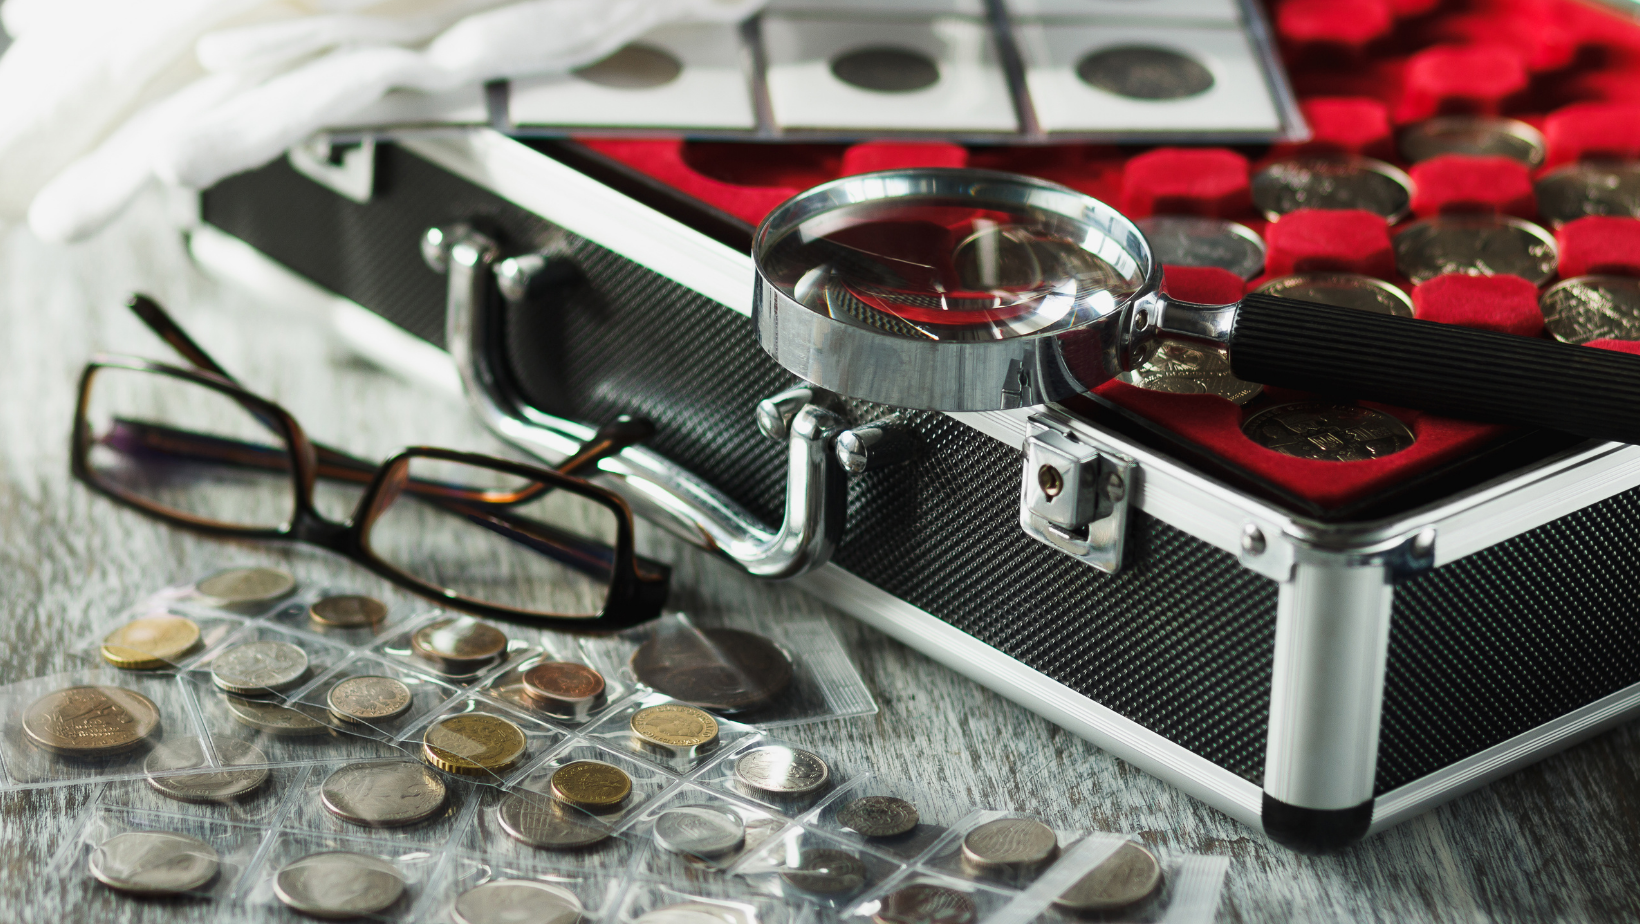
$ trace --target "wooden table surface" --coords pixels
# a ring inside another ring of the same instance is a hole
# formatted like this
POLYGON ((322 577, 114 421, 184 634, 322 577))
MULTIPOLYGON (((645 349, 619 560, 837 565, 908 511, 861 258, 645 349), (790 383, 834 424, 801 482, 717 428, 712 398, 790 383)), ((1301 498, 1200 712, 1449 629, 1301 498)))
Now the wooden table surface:
MULTIPOLYGON (((679 553, 674 602, 708 621, 820 614, 832 622, 882 709, 875 717, 808 725, 785 733, 799 744, 870 766, 911 793, 938 792, 976 806, 1032 812, 1061 827, 1134 833, 1161 850, 1225 855, 1231 862, 1217 917, 1220 921, 1640 921, 1640 727, 1627 725, 1393 829, 1343 854, 1319 858, 1295 855, 1034 715, 792 588, 754 581, 689 550, 679 553)), ((75 666, 67 644, 144 592, 232 563, 259 562, 285 567, 305 579, 348 584, 395 601, 406 598, 353 566, 318 552, 219 543, 160 525, 93 495, 69 477, 67 454, 74 384, 85 360, 98 350, 173 358, 122 306, 134 288, 154 294, 246 385, 288 407, 315 437, 379 456, 411 443, 500 451, 455 398, 426 390, 367 365, 335 344, 322 318, 272 309, 248 293, 210 281, 192 266, 156 195, 98 238, 74 247, 46 246, 16 227, 0 231, 0 590, 0 682, 8 683, 75 666)), ((51 869, 50 858, 74 833, 94 788, 72 787, 0 794, 0 922, 60 922, 78 869, 51 869)), ((120 900, 120 920, 180 922, 206 919, 216 910, 206 905, 120 900)), ((237 911, 233 919, 257 919, 264 911, 237 911)))

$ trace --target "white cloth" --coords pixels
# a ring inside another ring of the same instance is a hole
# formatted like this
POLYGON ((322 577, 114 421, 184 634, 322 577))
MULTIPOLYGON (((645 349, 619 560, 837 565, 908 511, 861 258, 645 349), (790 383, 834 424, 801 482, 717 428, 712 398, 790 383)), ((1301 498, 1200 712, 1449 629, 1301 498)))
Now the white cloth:
POLYGON ((765 0, 181 0, 4 0, 0 17, 14 41, 0 58, 0 217, 26 213, 34 232, 49 240, 71 240, 91 234, 116 215, 152 177, 200 189, 226 176, 259 166, 326 125, 339 124, 395 88, 439 92, 513 76, 561 73, 601 59, 655 26, 671 23, 739 20, 755 11, 765 0))

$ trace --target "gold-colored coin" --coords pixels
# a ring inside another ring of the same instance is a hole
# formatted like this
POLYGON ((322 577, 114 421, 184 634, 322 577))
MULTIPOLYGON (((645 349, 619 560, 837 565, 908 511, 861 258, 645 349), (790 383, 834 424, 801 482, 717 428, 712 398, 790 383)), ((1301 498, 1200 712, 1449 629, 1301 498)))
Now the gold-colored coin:
POLYGON ((551 788, 554 795, 566 802, 595 812, 612 810, 622 804, 632 791, 632 779, 620 768, 607 763, 591 760, 579 760, 563 765, 551 775, 551 788))
POLYGON ((287 595, 295 588, 295 578, 287 572, 270 568, 236 568, 218 572, 199 581, 195 587, 201 595, 213 598, 219 603, 227 606, 267 603, 287 595))
POLYGON ((482 713, 469 713, 443 718, 429 727, 423 737, 423 755, 430 765, 447 772, 463 775, 482 775, 503 773, 515 765, 525 754, 526 739, 523 731, 514 723, 498 716, 482 713))
POLYGON ((314 622, 324 626, 342 628, 365 628, 374 626, 384 621, 388 613, 387 605, 374 598, 362 595, 336 595, 322 598, 311 604, 308 609, 309 618, 314 622))
POLYGON ((628 721, 633 734, 644 743, 668 750, 689 750, 709 747, 716 743, 718 736, 718 724, 711 715, 700 709, 679 704, 663 704, 638 710, 628 721))
POLYGON ((142 694, 119 687, 86 685, 65 688, 48 694, 27 707, 22 717, 22 728, 27 737, 42 748, 61 755, 90 758, 116 754, 136 748, 150 738, 161 725, 158 706, 142 694))
POLYGON ((202 632, 196 623, 183 617, 167 614, 157 614, 137 618, 117 628, 106 637, 99 652, 105 661, 117 667, 135 670, 150 670, 173 664, 199 647, 202 632))

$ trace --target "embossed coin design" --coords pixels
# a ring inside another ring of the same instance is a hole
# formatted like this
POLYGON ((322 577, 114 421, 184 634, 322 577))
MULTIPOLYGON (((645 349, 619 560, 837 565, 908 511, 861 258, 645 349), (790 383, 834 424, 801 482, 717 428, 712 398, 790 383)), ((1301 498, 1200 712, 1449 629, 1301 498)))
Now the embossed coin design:
POLYGON ((877 46, 851 50, 835 58, 830 65, 831 72, 839 81, 861 89, 884 93, 899 93, 912 92, 930 87, 939 81, 940 73, 936 62, 926 54, 916 49, 887 46, 877 46))
POLYGON ((1409 212, 1413 186, 1410 177, 1390 164, 1364 157, 1306 157, 1284 160, 1268 165, 1253 176, 1250 187, 1253 203, 1271 221, 1298 209, 1359 209, 1381 215, 1393 224, 1409 212))
POLYGON ((696 708, 679 704, 662 704, 637 710, 629 720, 629 726, 639 743, 679 756, 685 756, 714 747, 718 739, 719 731, 717 722, 710 714, 696 708))
POLYGON ((899 889, 885 896, 872 919, 878 924, 975 924, 978 917, 977 907, 969 896, 961 891, 928 883, 915 883, 899 889))
POLYGON ((527 744, 525 734, 516 724, 502 717, 481 713, 467 713, 439 719, 423 734, 423 755, 434 767, 452 773, 471 776, 503 773, 510 769, 523 757, 527 744))
POLYGON ((201 633, 199 626, 188 618, 167 614, 156 614, 137 618, 117 628, 105 638, 99 651, 104 660, 119 668, 135 670, 150 670, 172 665, 199 648, 201 633))
POLYGON ((860 858, 845 851, 825 848, 802 849, 797 866, 781 870, 780 877, 784 887, 813 897, 834 900, 854 895, 863 889, 869 878, 868 869, 860 858))
POLYGON ((551 850, 571 850, 596 844, 608 838, 608 831, 591 822, 585 814, 543 795, 514 792, 505 795, 496 810, 497 820, 505 832, 514 839, 529 846, 551 850))
POLYGON ((656 817, 652 836, 659 847, 672 853, 705 859, 717 859, 739 850, 745 842, 746 828, 740 816, 726 808, 707 804, 694 804, 671 808, 656 817))
POLYGON ((306 678, 309 666, 307 654, 300 647, 288 642, 273 640, 261 640, 238 644, 217 655, 210 663, 212 681, 219 688, 229 693, 244 695, 261 695, 281 692, 294 688, 306 678))
POLYGON ((578 760, 566 764, 554 771, 550 779, 550 787, 553 794, 568 803, 593 812, 606 812, 619 808, 632 792, 632 779, 623 769, 608 763, 591 760, 578 760))
POLYGON ((768 704, 788 688, 794 675, 791 656, 769 639, 751 632, 721 628, 695 629, 691 627, 659 632, 638 648, 629 660, 637 680, 677 700, 717 712, 732 713, 756 709, 768 704))
POLYGON ((1255 291, 1259 293, 1401 317, 1414 317, 1414 306, 1409 296, 1399 288, 1386 282, 1364 275, 1349 273, 1313 272, 1295 274, 1278 278, 1262 285, 1255 291))
POLYGON ((1055 899, 1053 905, 1076 914, 1101 914, 1125 910, 1151 897, 1162 884, 1162 870, 1154 854, 1130 840, 1123 844, 1112 854, 1055 899))
POLYGON ((513 879, 500 879, 487 882, 466 891, 456 898, 452 908, 452 916, 457 924, 578 924, 585 910, 574 893, 563 887, 535 880, 513 879))
POLYGON ((1408 161, 1415 163, 1448 154, 1509 157, 1533 169, 1542 164, 1546 151, 1544 137, 1529 124, 1512 119, 1484 116, 1462 115, 1431 118, 1415 124, 1401 134, 1399 147, 1408 161))
POLYGON ((1406 227, 1394 239, 1397 269, 1417 285, 1449 272, 1476 275, 1516 275, 1540 286, 1556 274, 1558 251, 1554 238, 1540 226, 1519 219, 1489 215, 1444 215, 1418 221, 1406 227))
POLYGON ((1539 215, 1545 221, 1558 225, 1591 215, 1629 217, 1640 217, 1640 161, 1585 161, 1557 169, 1539 178, 1535 184, 1539 215))
POLYGON ((436 620, 412 633, 411 647, 415 654, 432 663, 444 674, 456 676, 471 674, 495 662, 506 650, 508 642, 506 635, 494 627, 469 617, 436 620))
POLYGON ((393 864, 379 857, 347 851, 323 851, 300 858, 282 867, 273 878, 273 890, 279 900, 296 911, 315 917, 330 919, 344 919, 375 914, 394 904, 404 892, 405 882, 393 864))
POLYGON ((24 710, 21 722, 24 733, 34 744, 61 756, 95 758, 126 752, 148 741, 160 727, 159 709, 149 698, 137 692, 114 686, 86 685, 57 690, 35 701, 24 710))
POLYGON ((647 89, 666 85, 677 79, 682 71, 682 63, 668 51, 654 46, 640 43, 632 43, 623 47, 607 57, 571 72, 576 78, 598 85, 618 89, 647 89))
POLYGON ((321 784, 321 800, 326 810, 343 821, 363 827, 378 828, 401 827, 418 823, 439 814, 444 808, 447 798, 446 786, 437 775, 423 765, 410 761, 382 761, 350 764, 333 771, 321 784))
POLYGON ((388 615, 388 607, 377 599, 362 595, 337 595, 320 598, 308 607, 308 616, 312 621, 323 626, 338 628, 368 628, 382 623, 388 615))
POLYGON ((599 672, 588 666, 572 662, 543 661, 528 668, 521 677, 524 694, 532 705, 552 715, 566 718, 583 719, 605 704, 605 680, 599 672))
POLYGON ((1562 342, 1582 344, 1601 339, 1640 340, 1640 279, 1618 276, 1592 275, 1563 280, 1542 293, 1539 302, 1548 332, 1562 342))
POLYGON ((1076 73, 1080 79, 1091 86, 1119 96, 1147 100, 1171 100, 1200 95, 1213 87, 1215 82, 1212 72, 1199 61, 1171 49, 1149 46, 1121 46, 1101 49, 1088 54, 1077 64, 1076 73))
POLYGON ((1262 272, 1266 255, 1265 244, 1259 235, 1244 225, 1231 221, 1193 216, 1160 215, 1137 220, 1137 224, 1150 243, 1155 260, 1164 265, 1220 268, 1235 273, 1245 279, 1252 279, 1262 272))
POLYGON ((1356 461, 1384 457, 1409 448, 1415 443, 1415 436, 1407 426, 1391 415, 1358 405, 1312 401, 1285 404, 1263 410, 1249 417, 1242 425, 1243 433, 1260 446, 1297 458, 1325 461, 1356 461))
POLYGON ((203 804, 225 802, 250 794, 260 788, 269 777, 268 770, 256 765, 265 763, 267 759, 261 750, 247 742, 225 737, 212 736, 210 742, 215 761, 208 759, 203 742, 196 737, 160 744, 147 757, 143 766, 151 787, 165 796, 179 801, 203 804), (212 768, 198 773, 180 773, 176 772, 207 767, 212 768))
POLYGON ((224 694, 223 699, 233 719, 241 724, 273 736, 284 737, 309 737, 329 734, 332 730, 329 725, 300 708, 294 708, 267 701, 250 699, 224 694))
POLYGON ((837 812, 836 822, 845 828, 865 837, 876 838, 888 838, 901 836, 914 830, 920 821, 919 814, 915 806, 905 800, 888 796, 866 796, 850 801, 837 812))
POLYGON ((199 581, 195 586, 199 593, 225 606, 245 606, 271 602, 287 595, 295 588, 295 578, 288 573, 277 569, 265 568, 236 568, 218 572, 199 581))
POLYGON ((637 918, 633 924, 754 924, 751 918, 739 909, 723 905, 716 905, 704 902, 684 902, 661 907, 645 913, 637 918))
POLYGON ((824 790, 830 782, 829 766, 819 756, 809 751, 782 745, 766 745, 752 749, 735 760, 734 775, 738 784, 755 795, 786 798, 811 796, 824 790))
POLYGON ((137 895, 173 895, 200 889, 217 875, 220 859, 218 852, 206 842, 183 834, 160 831, 130 831, 112 837, 97 846, 88 859, 88 870, 93 877, 110 888, 137 895))
POLYGON ((1244 404, 1262 392, 1264 386, 1242 380, 1232 374, 1228 357, 1215 349, 1177 342, 1159 341, 1144 359, 1119 377, 1121 381, 1148 390, 1178 394, 1214 394, 1238 404, 1244 404))
POLYGON ((976 827, 964 837, 961 847, 963 862, 978 869, 994 871, 1027 871, 1039 868, 1052 860, 1058 853, 1057 835, 1051 828, 1039 821, 1023 818, 999 818, 976 827))
POLYGON ((366 723, 390 720, 402 716, 411 708, 413 697, 409 687, 395 678, 372 675, 365 675, 347 678, 333 686, 326 697, 327 706, 332 716, 346 723, 366 723))

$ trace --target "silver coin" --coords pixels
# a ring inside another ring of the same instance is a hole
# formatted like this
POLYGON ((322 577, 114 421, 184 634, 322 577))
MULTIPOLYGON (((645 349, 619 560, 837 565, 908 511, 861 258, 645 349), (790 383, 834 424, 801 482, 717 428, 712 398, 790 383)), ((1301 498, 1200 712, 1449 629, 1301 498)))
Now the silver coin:
POLYGON ((321 800, 326 810, 342 820, 355 825, 375 828, 402 827, 420 822, 439 814, 444 808, 447 798, 446 786, 436 773, 419 763, 408 761, 386 761, 350 764, 333 771, 321 784, 321 800))
POLYGON ((227 706, 231 716, 236 722, 270 735, 282 737, 305 737, 329 734, 332 730, 330 726, 302 709, 288 707, 267 701, 247 699, 226 694, 223 699, 227 706))
POLYGON ((916 828, 920 820, 918 810, 909 801, 889 796, 866 796, 851 801, 838 810, 836 820, 841 826, 865 837, 884 838, 901 836, 916 828))
POLYGON ((1548 332, 1559 341, 1582 344, 1601 339, 1640 340, 1640 279, 1618 276, 1590 275, 1563 280, 1542 293, 1539 302, 1548 332))
POLYGON ((366 723, 395 719, 405 714, 411 707, 414 698, 408 686, 395 678, 371 675, 349 677, 334 685, 327 694, 326 702, 331 715, 346 723, 366 723))
POLYGON ((740 785, 758 794, 785 797, 808 796, 822 791, 830 782, 829 766, 819 756, 808 751, 782 745, 766 745, 752 749, 735 760, 734 777, 740 785))
POLYGON ((1059 908, 1079 914, 1095 914, 1119 911, 1140 903, 1156 893, 1162 882, 1161 865, 1153 854, 1136 843, 1128 841, 1092 870, 1054 899, 1053 904, 1059 908))
POLYGON ((263 752, 250 743, 231 738, 212 736, 210 743, 215 755, 214 766, 207 758, 203 741, 197 738, 187 738, 158 745, 146 758, 144 768, 150 786, 168 798, 191 803, 213 803, 229 801, 255 791, 263 785, 269 776, 268 769, 256 766, 267 762, 263 752), (209 766, 213 768, 200 773, 176 773, 209 766))
POLYGON ((845 851, 825 848, 801 849, 796 866, 782 869, 780 875, 784 888, 812 897, 834 900, 854 895, 864 888, 869 879, 869 870, 860 858, 845 851))
POLYGON ((1534 185, 1540 218, 1556 226, 1588 216, 1640 217, 1640 161, 1585 161, 1557 169, 1539 178, 1534 185))
POLYGON ((1242 432, 1260 446, 1292 457, 1324 461, 1357 461, 1383 457, 1410 448, 1417 438, 1406 425, 1392 415, 1357 405, 1317 401, 1284 404, 1258 412, 1242 423, 1242 432))
POLYGON ((266 568, 237 568, 217 572, 197 582, 195 587, 198 592, 223 604, 232 606, 265 603, 284 597, 296 587, 293 575, 278 569, 266 568))
POLYGON ((284 866, 274 875, 273 890, 280 901, 297 911, 314 917, 336 919, 360 917, 380 912, 398 901, 405 889, 405 881, 393 864, 379 857, 346 851, 324 851, 303 857, 284 866))
POLYGON ((1298 209, 1360 209, 1383 216, 1393 224, 1409 212, 1413 187, 1410 177, 1390 164, 1364 157, 1305 157, 1278 161, 1258 171, 1250 181, 1253 204, 1271 220, 1298 209))
POLYGON ((1245 279, 1252 279, 1262 272, 1266 254, 1265 244, 1256 232, 1240 223, 1203 217, 1166 215, 1139 219, 1136 223, 1149 241, 1155 261, 1165 265, 1220 268, 1235 273, 1245 279))
POLYGON ((874 46, 850 50, 834 58, 829 65, 834 77, 842 82, 858 88, 881 93, 901 93, 912 92, 930 87, 939 81, 940 73, 936 62, 921 50, 891 46, 874 46))
POLYGON ((220 858, 216 850, 204 841, 177 833, 158 831, 133 831, 116 835, 97 846, 89 856, 88 869, 92 876, 105 885, 120 891, 142 895, 172 895, 199 889, 211 881, 217 874, 220 858))
POLYGON ((752 924, 749 916, 738 908, 701 902, 686 902, 666 906, 649 911, 636 918, 633 924, 752 924))
POLYGON ((1089 53, 1077 64, 1076 73, 1080 79, 1091 86, 1119 96, 1147 100, 1171 100, 1197 96, 1210 90, 1216 84, 1212 71, 1197 60, 1172 49, 1134 45, 1103 48, 1089 53))
POLYGON ((552 850, 570 850, 589 846, 605 840, 609 835, 607 830, 591 822, 585 814, 544 796, 515 792, 506 794, 496 809, 497 821, 508 835, 518 841, 534 847, 552 850))
POLYGON ((1228 357, 1216 349, 1171 341, 1156 342, 1141 361, 1118 377, 1123 382, 1148 390, 1179 394, 1215 394, 1241 406, 1262 392, 1263 385, 1244 381, 1233 375, 1228 357))
POLYGON ((1539 166, 1545 158, 1547 144, 1539 131, 1528 124, 1517 120, 1497 117, 1462 115, 1431 118, 1410 127, 1401 134, 1399 147, 1408 161, 1415 163, 1448 154, 1509 157, 1531 168, 1539 166))
POLYGON ((1414 317, 1414 306, 1409 296, 1398 287, 1378 279, 1359 274, 1345 273, 1318 272, 1295 274, 1272 280, 1259 287, 1256 293, 1401 317, 1414 317))
POLYGON ((466 891, 456 898, 451 911, 456 924, 578 924, 584 912, 583 905, 574 893, 563 887, 535 880, 501 879, 487 882, 466 891))
POLYGON ((677 79, 683 68, 678 58, 666 50, 644 43, 632 43, 623 47, 607 57, 571 72, 577 78, 598 85, 618 89, 647 89, 666 85, 677 79))
POLYGON ((1039 821, 1023 818, 1000 818, 974 828, 963 838, 961 850, 964 861, 980 869, 1029 870, 1037 868, 1052 860, 1057 855, 1058 845, 1057 836, 1051 828, 1039 821))
POLYGON ((675 854, 710 859, 722 857, 740 849, 745 840, 745 826, 740 816, 730 810, 713 805, 698 804, 681 806, 667 810, 656 817, 652 836, 659 847, 675 854))
POLYGON ((252 695, 278 693, 299 685, 306 676, 309 666, 307 654, 299 647, 288 642, 273 640, 259 640, 233 646, 213 659, 210 666, 213 683, 222 690, 232 693, 252 695))
POLYGON ((1414 222, 1394 238, 1397 270, 1417 285, 1449 272, 1474 275, 1516 275, 1540 286, 1555 275, 1558 263, 1558 251, 1554 238, 1540 226, 1519 219, 1492 215, 1445 215, 1414 222))

